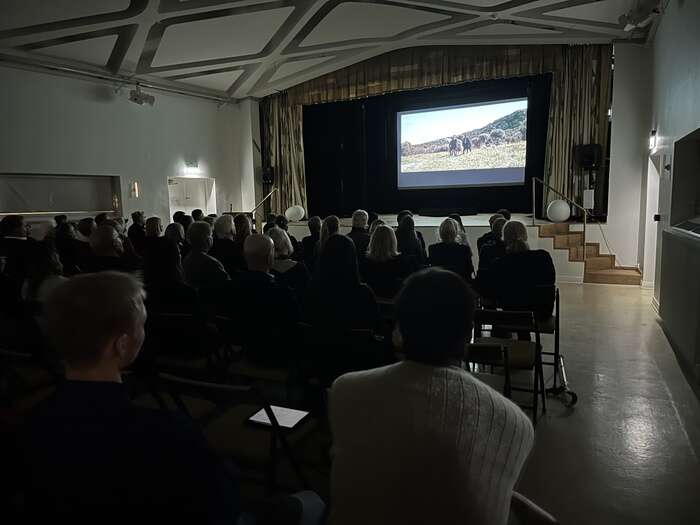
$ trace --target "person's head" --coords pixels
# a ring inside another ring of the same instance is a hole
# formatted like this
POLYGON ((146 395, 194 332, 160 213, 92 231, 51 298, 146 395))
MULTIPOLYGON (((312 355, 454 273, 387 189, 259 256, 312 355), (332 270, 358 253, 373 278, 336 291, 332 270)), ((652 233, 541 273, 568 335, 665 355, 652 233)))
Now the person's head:
POLYGON ((203 216, 201 220, 208 223, 213 229, 215 222, 215 218, 207 216, 203 216))
POLYGON ((182 225, 186 233, 190 227, 194 222, 193 217, 189 215, 185 215, 181 217, 180 222, 182 225))
POLYGON ((386 225, 379 225, 372 234, 370 240, 368 248, 367 258, 371 260, 380 262, 390 260, 398 255, 397 242, 396 236, 394 230, 390 227, 386 225))
POLYGON ((144 225, 145 223, 145 215, 143 211, 135 211, 131 213, 132 222, 135 224, 140 225, 144 225))
POLYGON ((211 248, 213 244, 212 229, 210 225, 203 221, 199 221, 192 224, 187 231, 187 239, 193 251, 204 253, 207 253, 211 248))
POLYGON ((382 220, 380 219, 376 219, 370 223, 370 227, 369 230, 370 235, 374 233, 379 226, 382 225, 387 224, 382 220))
POLYGON ((503 240, 506 246, 506 252, 511 253, 517 253, 529 250, 527 230, 524 224, 518 221, 508 221, 503 228, 503 240))
POLYGON ((235 228, 236 238, 238 242, 244 242, 247 236, 251 235, 252 231, 252 227, 250 219, 248 215, 242 213, 238 214, 234 217, 234 224, 235 228))
POLYGON ((145 224, 146 232, 146 237, 159 237, 163 234, 163 229, 162 222, 160 218, 154 216, 147 219, 145 224))
POLYGON ((503 239, 503 230, 508 221, 504 218, 496 219, 492 225, 492 229, 493 235, 496 239, 501 240, 503 239))
POLYGON ((194 209, 191 214, 193 219, 195 222, 202 221, 204 216, 203 210, 199 209, 194 209))
POLYGON ((321 218, 318 216, 313 216, 308 219, 308 229, 312 235, 320 235, 322 224, 321 218))
POLYGON ((232 240, 234 237, 234 232, 235 230, 233 217, 230 215, 222 215, 215 220, 214 225, 214 229, 217 239, 227 239, 232 240))
POLYGON ((62 214, 54 216, 54 221, 57 227, 58 226, 67 222, 68 219, 66 214, 62 214))
POLYGON ((503 208, 505 209, 499 209, 496 213, 501 215, 508 221, 512 220, 511 219, 511 212, 507 209, 503 208))
POLYGON ((285 231, 288 231, 288 222, 289 222, 285 215, 278 215, 275 220, 275 225, 285 231))
POLYGON ((446 218, 441 224, 439 228, 439 234, 440 238, 443 243, 453 243, 457 241, 457 237, 460 231, 458 223, 454 219, 450 218, 446 218))
POLYGON ((275 247, 271 238, 266 235, 252 234, 245 239, 243 248, 244 256, 247 266, 250 271, 265 272, 269 272, 274 262, 275 252, 275 247))
POLYGON ((499 213, 490 216, 489 221, 489 225, 491 229, 493 229, 493 225, 496 220, 498 219, 502 219, 505 217, 499 213))
POLYGON ((461 217, 458 213, 453 213, 449 215, 448 214, 448 218, 455 220, 458 224, 459 230, 462 232, 466 231, 465 230, 461 217))
POLYGON ((275 253, 275 259, 288 259, 292 256, 294 249, 290 237, 286 231, 278 227, 273 227, 266 233, 274 243, 275 253))
POLYGON ((12 236, 13 237, 27 237, 28 235, 29 228, 25 221, 24 217, 20 215, 6 215, 0 222, 0 237, 12 236))
POLYGON ((267 222, 263 225, 263 234, 266 234, 271 230, 275 228, 277 228, 277 226, 275 223, 267 222))
POLYGON ((113 221, 119 234, 123 234, 125 230, 125 221, 123 217, 114 217, 113 221))
POLYGON ((359 209, 352 214, 352 228, 358 229, 365 230, 367 229, 369 217, 368 213, 365 210, 359 209))
MULTIPOLYGON (((109 220, 110 218, 108 213, 99 213, 99 214, 95 216, 94 221, 95 219, 95 224, 98 226, 102 225, 105 221, 109 220)), ((133 218, 133 213, 132 216, 133 218)))
POLYGON ((403 351, 409 360, 437 366, 443 366, 464 357, 465 347, 471 334, 475 304, 473 293, 464 280, 453 272, 436 268, 431 268, 416 273, 407 279, 396 300, 397 331, 399 332, 403 351))
POLYGON ((401 210, 397 215, 397 224, 400 225, 402 221, 405 217, 413 217, 413 213, 409 210, 401 210))
POLYGON ((168 225, 165 230, 164 236, 169 239, 178 244, 185 242, 185 233, 182 224, 176 223, 175 222, 168 225))
POLYGON ((73 224, 69 222, 63 222, 56 227, 56 233, 55 237, 57 242, 60 242, 76 238, 75 232, 75 228, 73 224))
POLYGON ((119 381, 119 371, 130 365, 136 358, 143 343, 146 312, 144 305, 145 294, 141 282, 132 275, 115 272, 103 272, 76 276, 57 286, 50 294, 45 305, 47 338, 64 361, 68 378, 84 375, 94 379, 119 381))
POLYGON ((114 257, 122 255, 124 250, 122 242, 117 231, 113 226, 103 223, 100 227, 99 225, 90 237, 90 247, 93 254, 97 256, 109 256, 114 257))
POLYGON ((179 223, 185 215, 185 212, 181 211, 176 211, 173 215, 173 222, 175 223, 179 223))
POLYGON ((375 221, 379 219, 379 217, 377 213, 375 212, 368 212, 368 225, 372 225, 374 222, 375 221))
POLYGON ((167 238, 163 238, 154 249, 147 250, 144 260, 144 279, 147 286, 158 283, 171 283, 175 282, 179 283, 183 283, 183 275, 180 252, 177 243, 167 238))
POLYGON ((351 239, 344 235, 332 235, 327 240, 321 252, 319 263, 319 272, 320 282, 323 287, 340 288, 359 286, 360 282, 356 251, 354 243, 351 239))
POLYGON ((340 226, 340 222, 338 217, 334 215, 331 215, 326 217, 323 221, 321 229, 320 237, 320 241, 322 248, 330 237, 339 233, 340 226))
POLYGON ((90 217, 81 219, 78 223, 77 230, 85 237, 90 237, 96 229, 97 226, 93 218, 90 217))
POLYGON ((213 218, 213 219, 217 219, 218 217, 219 216, 215 213, 210 213, 212 214, 208 214, 207 216, 213 218))

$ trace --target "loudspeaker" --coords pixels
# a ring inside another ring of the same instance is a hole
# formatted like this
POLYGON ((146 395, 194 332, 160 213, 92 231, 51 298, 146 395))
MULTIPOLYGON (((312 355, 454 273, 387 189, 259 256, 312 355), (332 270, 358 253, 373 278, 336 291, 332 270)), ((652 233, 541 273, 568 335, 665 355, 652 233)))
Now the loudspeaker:
POLYGON ((262 180, 263 184, 273 184, 274 182, 274 168, 270 167, 266 167, 262 169, 262 180))
POLYGON ((576 145, 574 148, 574 157, 577 166, 584 169, 596 169, 601 165, 603 153, 602 146, 598 144, 587 144, 585 145, 576 145))

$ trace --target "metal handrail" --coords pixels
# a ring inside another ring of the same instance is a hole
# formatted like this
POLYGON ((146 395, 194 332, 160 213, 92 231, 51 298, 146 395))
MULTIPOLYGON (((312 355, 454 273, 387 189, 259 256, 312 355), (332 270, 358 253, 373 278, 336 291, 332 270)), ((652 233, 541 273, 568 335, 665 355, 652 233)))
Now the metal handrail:
POLYGON ((535 226, 536 216, 536 182, 540 183, 545 187, 552 191, 572 205, 583 212, 583 254, 584 264, 587 257, 586 250, 586 236, 587 220, 589 213, 584 207, 575 202, 547 183, 544 180, 537 177, 532 177, 532 207, 533 211, 532 218, 532 225, 535 226))

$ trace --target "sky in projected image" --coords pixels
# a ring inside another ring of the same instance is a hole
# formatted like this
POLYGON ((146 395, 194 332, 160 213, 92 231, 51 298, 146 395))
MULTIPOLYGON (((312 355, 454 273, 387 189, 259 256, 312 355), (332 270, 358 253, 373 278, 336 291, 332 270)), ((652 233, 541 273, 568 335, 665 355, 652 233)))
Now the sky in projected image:
POLYGON ((475 106, 461 107, 434 111, 430 110, 401 115, 401 142, 409 142, 413 144, 419 144, 470 131, 484 126, 500 118, 522 109, 527 109, 527 99, 475 106))

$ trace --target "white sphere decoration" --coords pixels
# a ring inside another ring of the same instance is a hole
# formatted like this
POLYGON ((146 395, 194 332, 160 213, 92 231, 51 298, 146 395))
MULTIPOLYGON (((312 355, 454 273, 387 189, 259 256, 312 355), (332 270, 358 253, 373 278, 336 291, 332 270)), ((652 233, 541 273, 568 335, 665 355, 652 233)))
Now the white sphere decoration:
POLYGON ((285 216, 290 222, 301 221, 305 215, 305 210, 301 205, 295 205, 288 208, 285 212, 285 216))
POLYGON ((571 212, 569 203, 564 200, 555 200, 550 203, 547 208, 547 216, 550 221, 557 223, 563 222, 567 221, 570 217, 571 212))

